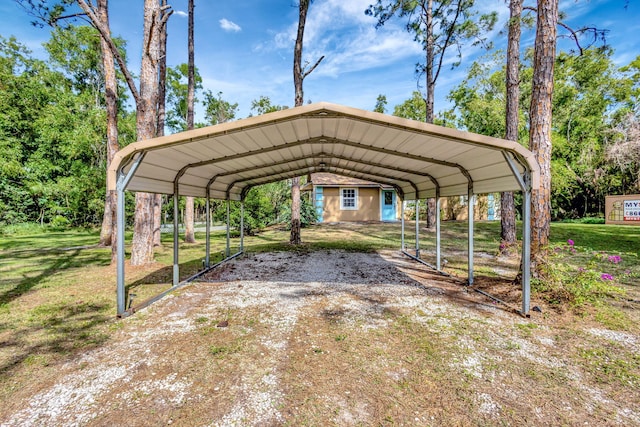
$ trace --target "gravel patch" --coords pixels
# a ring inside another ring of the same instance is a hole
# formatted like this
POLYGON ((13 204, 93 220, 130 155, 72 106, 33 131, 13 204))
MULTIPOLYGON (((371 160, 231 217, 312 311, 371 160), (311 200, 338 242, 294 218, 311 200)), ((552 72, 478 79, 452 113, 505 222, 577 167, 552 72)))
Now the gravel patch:
MULTIPOLYGON (((514 409, 513 402, 527 406, 530 392, 544 393, 545 377, 522 380, 511 363, 565 372, 577 397, 569 396, 543 407, 523 409, 542 424, 557 420, 553 411, 569 412, 579 410, 598 416, 603 406, 615 406, 615 424, 640 423, 638 412, 598 385, 580 386, 586 377, 572 359, 558 355, 560 345, 551 326, 541 326, 528 336, 515 326, 521 319, 472 292, 393 251, 377 253, 352 253, 335 250, 310 253, 262 253, 239 257, 204 276, 204 282, 192 284, 121 321, 112 339, 99 348, 64 362, 54 383, 42 385, 17 411, 0 416, 0 426, 49 425, 81 426, 124 424, 124 414, 135 414, 138 425, 266 426, 286 424, 302 402, 287 407, 287 394, 297 385, 286 382, 291 354, 312 358, 363 364, 363 378, 373 378, 371 369, 382 373, 378 380, 396 383, 388 391, 409 393, 424 372, 412 371, 416 356, 388 358, 384 348, 371 361, 352 354, 350 359, 340 359, 340 351, 350 352, 350 337, 324 335, 312 328, 315 321, 338 325, 350 334, 372 337, 400 329, 398 319, 410 319, 420 330, 451 343, 453 351, 443 364, 463 373, 473 385, 463 401, 471 403, 479 424, 491 424, 514 409), (225 345, 232 349, 221 358, 211 354, 211 346, 225 345), (223 330, 215 325, 231 312, 244 322, 231 317, 223 330), (179 419, 191 412, 198 414, 192 419, 179 419), (220 369, 233 374, 215 376, 220 369), (586 399, 582 409, 575 404, 586 399), (534 380, 542 387, 536 392, 534 380)), ((325 418, 339 425, 369 424, 377 411, 382 411, 370 384, 359 389, 355 383, 353 390, 324 388, 315 398, 318 406, 307 411, 330 411, 325 418)), ((402 415, 406 425, 445 425, 438 413, 418 405, 405 410, 400 399, 394 413, 402 415)), ((594 328, 587 332, 638 352, 638 338, 631 334, 594 328)), ((564 418, 560 424, 573 424, 574 418, 564 418)), ((310 381, 301 374, 300 383, 310 381)))
POLYGON ((596 336, 608 339, 624 346, 636 352, 640 352, 640 342, 637 336, 628 333, 603 329, 592 328, 587 331, 596 336))

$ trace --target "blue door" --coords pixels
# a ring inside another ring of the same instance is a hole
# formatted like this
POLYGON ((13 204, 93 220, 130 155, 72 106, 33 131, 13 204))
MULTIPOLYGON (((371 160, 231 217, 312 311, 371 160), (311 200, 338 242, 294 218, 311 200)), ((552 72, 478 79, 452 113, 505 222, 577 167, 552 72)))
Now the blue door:
POLYGON ((382 221, 397 221, 396 212, 396 200, 395 191, 391 190, 382 190, 382 213, 381 217, 382 221))
POLYGON ((495 202, 494 195, 490 193, 487 197, 488 210, 488 214, 487 219, 490 220, 495 220, 495 202))
POLYGON ((316 221, 319 223, 323 222, 324 201, 323 192, 323 187, 316 187, 315 192, 315 196, 314 205, 316 213, 316 221))

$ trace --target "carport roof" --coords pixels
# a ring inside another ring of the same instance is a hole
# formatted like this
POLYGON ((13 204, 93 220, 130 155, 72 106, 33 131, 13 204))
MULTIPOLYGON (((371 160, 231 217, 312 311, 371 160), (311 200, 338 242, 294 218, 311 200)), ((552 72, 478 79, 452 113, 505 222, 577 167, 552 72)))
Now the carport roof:
POLYGON ((439 196, 467 195, 470 183, 475 194, 482 193, 522 190, 519 182, 528 170, 531 175, 531 188, 539 187, 539 166, 533 154, 517 143, 513 142, 373 112, 322 102, 134 143, 117 152, 108 172, 108 187, 114 191, 119 178, 127 190, 167 194, 174 194, 174 181, 180 195, 205 197, 209 186, 211 198, 241 200, 251 187, 316 172, 328 172, 394 186, 406 200, 434 197, 439 186, 439 196))

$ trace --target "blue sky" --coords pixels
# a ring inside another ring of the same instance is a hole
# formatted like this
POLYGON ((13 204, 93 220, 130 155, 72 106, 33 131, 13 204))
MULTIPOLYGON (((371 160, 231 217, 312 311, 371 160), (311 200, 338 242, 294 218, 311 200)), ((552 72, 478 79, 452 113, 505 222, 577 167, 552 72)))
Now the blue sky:
MULTIPOLYGON (((364 10, 373 0, 315 0, 310 7, 305 35, 303 61, 314 63, 321 55, 326 56, 318 68, 304 81, 305 100, 332 102, 369 110, 373 108, 379 93, 387 96, 389 110, 409 98, 417 86, 413 65, 423 57, 422 49, 403 28, 404 21, 394 20, 376 31, 375 19, 365 15, 364 10)), ((202 85, 216 93, 222 90, 224 100, 239 103, 238 119, 249 115, 251 101, 262 95, 269 97, 274 104, 293 106, 292 55, 298 16, 295 0, 240 0, 233 2, 196 0, 195 34, 196 64, 204 80, 202 85)), ((590 25, 608 29, 607 41, 615 50, 615 62, 623 66, 640 54, 640 5, 638 0, 563 0, 560 7, 567 15, 567 23, 574 27, 590 25)), ((142 1, 110 0, 110 15, 112 32, 127 40, 130 69, 138 74, 141 48, 142 16, 142 1)), ((30 25, 31 18, 13 0, 0 0, 0 34, 4 37, 14 35, 37 55, 44 56, 41 44, 49 38, 49 30, 35 28, 30 25)), ((169 22, 168 66, 173 66, 187 61, 187 0, 168 0, 175 12, 169 22)), ((459 68, 444 67, 437 84, 436 95, 436 112, 448 107, 446 96, 451 88, 461 81, 472 61, 483 53, 468 45, 463 50, 463 62, 459 68)), ((505 35, 501 33, 509 13, 505 0, 483 0, 476 2, 483 11, 495 10, 501 18, 495 30, 489 37, 498 48, 505 45, 505 35)), ((523 36, 522 47, 532 46, 534 35, 531 31, 523 36)), ((559 48, 570 49, 570 45, 561 40, 559 48)))

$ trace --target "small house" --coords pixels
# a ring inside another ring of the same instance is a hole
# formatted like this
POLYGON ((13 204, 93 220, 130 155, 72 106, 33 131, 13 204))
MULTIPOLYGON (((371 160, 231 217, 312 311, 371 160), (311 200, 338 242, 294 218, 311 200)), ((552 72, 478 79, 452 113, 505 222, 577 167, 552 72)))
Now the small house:
POLYGON ((400 219, 401 211, 401 202, 396 191, 393 187, 369 181, 347 177, 330 173, 312 173, 309 181, 301 190, 310 193, 316 212, 318 222, 381 221, 396 221, 400 219))

